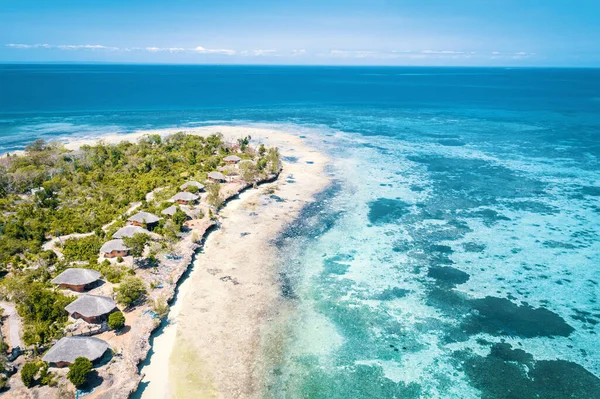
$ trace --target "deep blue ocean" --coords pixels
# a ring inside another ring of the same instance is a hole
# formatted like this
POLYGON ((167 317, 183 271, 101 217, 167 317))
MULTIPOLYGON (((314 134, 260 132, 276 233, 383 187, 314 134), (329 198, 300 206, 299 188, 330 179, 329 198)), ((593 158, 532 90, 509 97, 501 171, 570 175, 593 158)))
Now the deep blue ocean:
POLYGON ((0 152, 17 151, 36 138, 51 140, 150 129, 225 124, 275 127, 304 136, 332 157, 328 171, 335 181, 277 241, 286 296, 297 305, 283 358, 273 366, 267 396, 277 398, 522 398, 527 399, 600 398, 600 69, 429 68, 105 65, 0 65, 0 152))

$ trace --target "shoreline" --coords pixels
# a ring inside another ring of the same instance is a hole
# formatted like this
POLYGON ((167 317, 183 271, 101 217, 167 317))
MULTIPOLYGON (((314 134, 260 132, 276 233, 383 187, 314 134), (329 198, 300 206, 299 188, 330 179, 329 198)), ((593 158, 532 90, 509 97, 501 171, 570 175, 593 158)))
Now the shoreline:
POLYGON ((208 234, 201 251, 197 253, 193 267, 179 288, 177 299, 172 305, 176 313, 169 313, 169 324, 158 334, 153 336, 152 358, 141 368, 142 384, 146 383, 141 394, 133 393, 133 397, 149 398, 244 397, 258 397, 262 388, 262 352, 266 349, 263 341, 270 322, 279 317, 281 294, 272 242, 283 229, 296 218, 303 207, 314 200, 314 195, 326 187, 331 180, 323 174, 328 158, 303 143, 302 139, 291 134, 266 129, 227 127, 227 132, 217 129, 225 134, 236 133, 268 135, 266 144, 279 147, 282 157, 292 156, 298 159, 294 162, 284 162, 278 180, 263 184, 256 190, 248 190, 231 200, 219 213, 220 227, 208 234))
MULTIPOLYGON (((64 144, 66 149, 77 150, 83 145, 92 145, 99 141, 113 144, 125 141, 134 141, 148 134, 157 134, 162 137, 179 132, 206 136, 212 133, 222 133, 225 141, 233 141, 251 134, 254 145, 262 143, 279 148, 282 160, 282 169, 278 175, 260 183, 258 189, 243 186, 236 192, 227 192, 228 197, 218 215, 221 227, 207 226, 199 232, 199 242, 192 242, 190 233, 177 244, 183 257, 174 265, 173 283, 151 296, 164 296, 176 312, 169 312, 169 325, 156 324, 149 318, 139 318, 129 345, 136 349, 131 353, 123 353, 120 368, 112 377, 107 388, 88 395, 89 399, 138 397, 151 399, 168 397, 170 378, 172 390, 182 384, 186 371, 176 367, 170 367, 171 372, 165 373, 165 359, 173 366, 173 354, 185 338, 179 332, 180 323, 196 332, 203 328, 202 316, 189 318, 182 323, 179 315, 197 305, 198 295, 192 295, 191 305, 186 306, 185 289, 180 290, 180 286, 193 279, 202 270, 206 270, 199 259, 214 252, 218 258, 228 254, 231 247, 245 247, 249 252, 256 255, 255 248, 268 247, 271 242, 286 225, 292 222, 306 204, 313 201, 315 195, 329 184, 330 180, 324 173, 327 157, 304 143, 304 139, 293 134, 277 130, 239 126, 207 126, 190 129, 177 128, 143 131, 127 134, 111 134, 92 139, 74 139, 64 144), (262 199, 261 212, 252 217, 259 224, 249 236, 242 236, 241 232, 234 233, 231 225, 239 222, 244 215, 233 212, 247 206, 257 207, 262 199), (213 252, 211 245, 215 236, 226 237, 230 244, 213 252), (155 373, 152 368, 152 359, 161 359, 155 373), (141 383, 147 384, 142 393, 136 396, 141 383), (250 244, 257 232, 261 233, 261 239, 250 244), (171 335, 162 336, 174 325, 175 331, 166 333, 171 335), (163 329, 159 334, 153 335, 156 330, 163 329), (152 358, 146 360, 151 350, 152 358), (277 200, 270 198, 274 194, 277 200)), ((261 289, 263 295, 257 301, 257 292, 247 292, 251 300, 243 304, 255 309, 275 308, 280 292, 275 265, 274 253, 266 249, 261 256, 262 266, 252 272, 255 276, 268 275, 261 289)), ((256 376, 255 364, 259 357, 260 340, 254 330, 249 339, 241 343, 237 353, 253 353, 256 357, 240 359, 239 364, 247 378, 251 380, 256 376)), ((206 379, 215 389, 209 397, 253 397, 249 395, 242 395, 224 383, 228 378, 226 374, 206 375, 206 379)), ((186 364, 191 365, 200 358, 196 352, 204 352, 202 358, 209 358, 209 363, 219 358, 232 359, 225 349, 208 340, 196 351, 189 351, 197 355, 186 364)), ((218 318, 211 322, 213 332, 225 328, 227 320, 218 318)), ((247 326, 263 324, 257 322, 263 320, 260 312, 247 320, 247 326)), ((219 306, 230 307, 235 300, 235 295, 227 298, 220 298, 219 306)), ((180 394, 176 397, 198 397, 195 391, 186 387, 186 394, 180 394)), ((211 370, 222 370, 226 368, 223 364, 211 363, 211 370)), ((221 295, 218 287, 211 292, 215 300, 221 295)), ((245 284, 234 284, 225 275, 228 284, 240 288, 245 284)), ((228 314, 230 318, 239 321, 238 317, 228 314)))

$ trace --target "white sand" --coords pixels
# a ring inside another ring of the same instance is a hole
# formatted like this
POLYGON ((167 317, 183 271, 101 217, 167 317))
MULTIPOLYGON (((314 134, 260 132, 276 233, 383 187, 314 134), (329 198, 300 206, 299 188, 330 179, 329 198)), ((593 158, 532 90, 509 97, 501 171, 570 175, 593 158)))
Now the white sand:
MULTIPOLYGON (((145 376, 142 382, 148 384, 141 398, 244 398, 259 397, 262 388, 261 367, 264 331, 279 315, 280 288, 277 278, 275 252, 271 242, 286 225, 295 219, 302 207, 313 200, 313 195, 326 187, 330 180, 323 171, 328 158, 308 146, 299 137, 283 132, 254 128, 217 126, 182 130, 188 133, 204 135, 220 131, 228 141, 251 134, 253 143, 261 142, 278 147, 282 155, 299 158, 295 163, 286 163, 278 181, 249 190, 227 205, 221 212, 222 227, 210 235, 204 247, 204 253, 198 256, 191 275, 180 287, 178 298, 169 315, 169 325, 154 339, 153 354, 148 365, 141 370, 145 376), (280 202, 270 198, 271 191, 284 201, 280 202), (294 183, 287 183, 288 175, 293 175, 294 183)), ((148 131, 126 136, 116 135, 101 138, 106 142, 118 142, 126 139, 130 140, 149 133, 148 131)), ((75 149, 84 144, 94 144, 88 140, 79 140, 67 144, 68 148, 75 149)), ((170 129, 151 132, 164 135, 176 132, 182 129, 170 129)))

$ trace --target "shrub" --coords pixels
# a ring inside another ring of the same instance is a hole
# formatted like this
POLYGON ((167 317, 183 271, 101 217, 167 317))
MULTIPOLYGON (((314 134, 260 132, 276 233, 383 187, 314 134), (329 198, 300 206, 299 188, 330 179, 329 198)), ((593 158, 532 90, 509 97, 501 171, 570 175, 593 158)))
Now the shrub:
POLYGON ((160 296, 162 297, 157 298, 153 303, 153 310, 161 319, 165 317, 168 313, 169 309, 169 306, 167 302, 164 297, 160 296))
POLYGON ((147 293, 146 288, 143 282, 139 277, 127 277, 123 278, 118 288, 115 288, 117 302, 118 302, 127 307, 143 297, 147 293))
POLYGON ((69 366, 69 371, 67 377, 76 387, 80 387, 86 383, 88 375, 92 369, 92 362, 88 359, 84 357, 77 357, 74 363, 69 366))
POLYGON ((124 327, 125 323, 125 318, 122 312, 118 311, 110 314, 108 318, 108 325, 110 329, 114 330, 118 330, 124 327))
POLYGON ((120 255, 118 258, 117 256, 117 261, 118 263, 122 263, 124 260, 120 255))
POLYGON ((49 364, 45 362, 41 362, 40 377, 40 385, 56 386, 57 383, 55 379, 54 380, 54 375, 48 371, 49 365, 49 364))
POLYGON ((21 378, 24 385, 29 388, 33 386, 35 382, 35 377, 39 370, 39 366, 37 362, 28 362, 23 365, 21 372, 21 378))

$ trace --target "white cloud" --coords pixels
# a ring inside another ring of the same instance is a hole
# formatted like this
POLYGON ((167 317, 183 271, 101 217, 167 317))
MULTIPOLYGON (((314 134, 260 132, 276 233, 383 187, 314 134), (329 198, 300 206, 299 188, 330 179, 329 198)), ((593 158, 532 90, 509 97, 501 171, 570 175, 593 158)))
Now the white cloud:
POLYGON ((276 51, 277 50, 267 49, 258 49, 254 50, 245 50, 240 52, 241 55, 246 56, 258 56, 275 55, 276 51))
POLYGON ((443 50, 442 51, 436 50, 422 50, 421 53, 424 54, 430 54, 449 55, 455 55, 464 54, 466 53, 461 51, 443 50))
POLYGON ((208 49, 201 46, 197 46, 194 50, 195 52, 203 54, 218 54, 231 55, 235 55, 236 51, 228 49, 208 49))
POLYGON ((117 47, 98 45, 85 44, 81 45, 61 45, 39 44, 6 44, 7 48, 8 47, 23 49, 40 48, 50 49, 69 50, 98 50, 117 51, 121 49, 117 47))
POLYGON ((331 50, 330 55, 335 57, 350 58, 384 58, 385 53, 375 52, 377 51, 353 50, 331 50))
POLYGON ((292 51, 292 56, 299 56, 306 55, 306 50, 302 49, 295 49, 293 50, 292 51))

